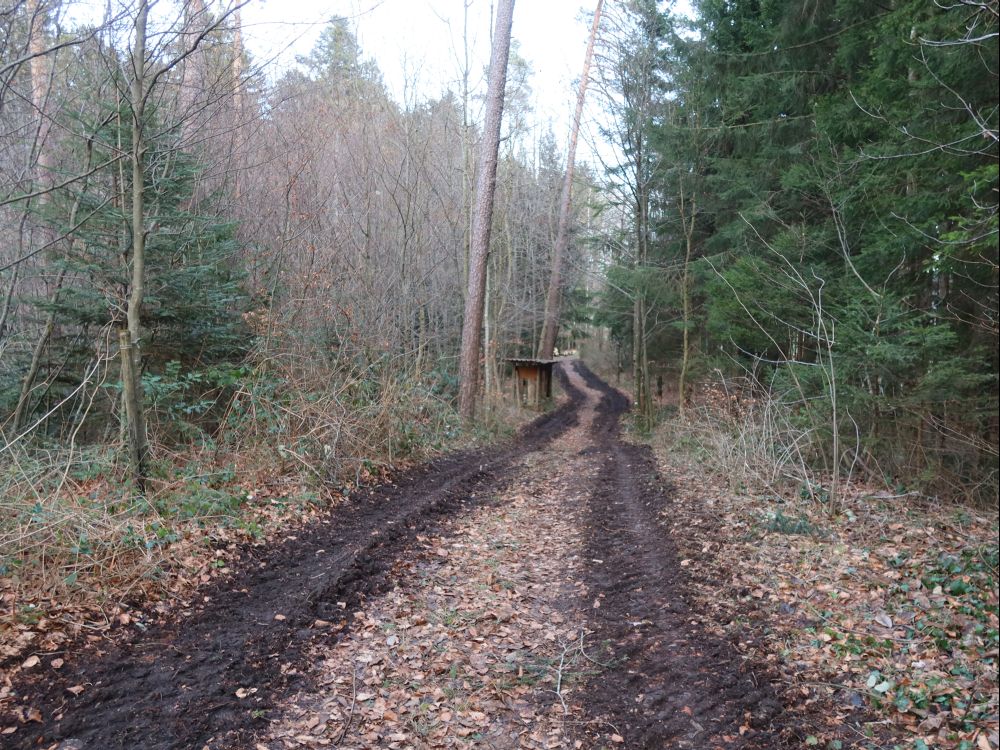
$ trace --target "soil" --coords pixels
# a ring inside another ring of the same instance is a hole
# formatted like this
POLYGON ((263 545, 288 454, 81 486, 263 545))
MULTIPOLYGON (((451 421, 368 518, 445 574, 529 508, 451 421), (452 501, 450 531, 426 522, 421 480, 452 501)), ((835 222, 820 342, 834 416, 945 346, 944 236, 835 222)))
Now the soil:
MULTIPOLYGON (((629 402, 579 363, 565 363, 559 379, 567 399, 508 443, 486 451, 452 454, 335 507, 326 518, 270 547, 246 547, 232 577, 202 591, 199 605, 111 647, 85 650, 67 661, 56 680, 15 683, 19 703, 41 711, 41 721, 22 722, 14 734, 0 737, 2 747, 77 750, 291 747, 313 744, 346 747, 476 746, 478 734, 452 734, 441 724, 439 745, 398 732, 385 740, 348 736, 365 723, 354 719, 354 698, 346 724, 305 739, 274 739, 279 717, 303 713, 302 704, 332 681, 317 672, 315 653, 334 654, 373 613, 394 611, 379 603, 394 591, 415 589, 413 569, 427 552, 428 539, 461 538, 472 528, 453 521, 474 518, 475 529, 483 526, 519 486, 542 486, 547 464, 563 471, 562 496, 548 495, 545 528, 573 524, 573 544, 550 544, 553 556, 565 555, 568 582, 536 588, 531 605, 565 627, 553 630, 553 643, 581 623, 579 652, 563 645, 556 678, 531 693, 537 712, 507 699, 488 704, 497 712, 517 709, 516 717, 484 717, 496 737, 521 737, 518 745, 490 740, 490 746, 534 747, 529 735, 512 729, 545 720, 553 727, 541 747, 604 747, 609 742, 628 748, 780 748, 783 707, 764 670, 746 662, 728 642, 716 635, 689 601, 684 568, 660 518, 672 501, 649 450, 620 439, 619 421, 629 402), (570 685, 567 658, 578 652, 589 664, 570 685), (570 431, 583 437, 560 442, 570 431), (77 697, 66 688, 84 686, 77 697)), ((524 553, 503 558, 514 580, 530 580, 532 563, 524 553)), ((507 637, 530 612, 512 612, 490 622, 507 637)), ((531 490, 518 496, 523 519, 531 514, 531 490)), ((518 529, 527 544, 538 529, 518 529)), ((501 531, 517 523, 494 519, 501 531)), ((475 648, 487 641, 476 631, 475 648)))
POLYGON ((629 406, 626 399, 587 370, 582 371, 589 387, 604 394, 593 427, 595 442, 588 454, 601 466, 589 500, 586 550, 588 580, 596 596, 591 617, 597 640, 604 644, 598 660, 616 665, 592 682, 583 700, 593 714, 612 723, 632 748, 782 747, 775 721, 782 709, 773 688, 743 662, 730 643, 708 633, 699 614, 689 605, 684 573, 672 540, 658 520, 670 506, 670 492, 659 477, 651 449, 622 441, 618 435, 620 418, 629 406))

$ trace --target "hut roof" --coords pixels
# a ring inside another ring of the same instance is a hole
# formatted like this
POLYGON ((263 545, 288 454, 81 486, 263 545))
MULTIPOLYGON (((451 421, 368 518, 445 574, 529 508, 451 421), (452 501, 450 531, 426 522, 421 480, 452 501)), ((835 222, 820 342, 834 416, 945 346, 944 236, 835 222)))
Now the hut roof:
POLYGON ((549 365, 554 364, 560 360, 554 359, 520 358, 507 358, 503 361, 509 362, 515 365, 549 365))

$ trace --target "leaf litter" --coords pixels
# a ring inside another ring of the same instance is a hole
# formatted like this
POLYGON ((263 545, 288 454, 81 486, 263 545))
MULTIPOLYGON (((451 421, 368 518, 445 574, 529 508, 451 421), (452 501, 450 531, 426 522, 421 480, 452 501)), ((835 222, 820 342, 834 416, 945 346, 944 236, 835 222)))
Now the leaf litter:
MULTIPOLYGON (((129 617, 133 627, 84 631, 88 648, 70 635, 58 656, 65 665, 42 672, 44 663, 57 653, 47 651, 40 666, 21 671, 20 664, 38 649, 30 646, 8 675, 7 700, 0 699, 0 722, 4 748, 56 747, 69 742, 94 750, 143 747, 149 750, 187 750, 191 748, 241 748, 265 726, 270 707, 299 682, 303 650, 327 629, 339 630, 368 597, 385 590, 394 565, 408 556, 417 535, 430 535, 486 500, 510 482, 512 463, 547 444, 576 421, 572 400, 535 420, 529 429, 514 439, 483 450, 454 453, 402 473, 396 480, 363 491, 299 528, 289 528, 269 544, 236 545, 233 556, 219 557, 218 578, 179 601, 160 618, 137 620, 134 609, 129 617)), ((39 639, 38 631, 32 630, 25 640, 39 639)))
MULTIPOLYGON (((279 550, 255 549, 251 566, 229 572, 218 590, 184 610, 168 626, 152 625, 106 663, 55 666, 55 655, 26 645, 17 664, 40 657, 22 676, 47 668, 57 677, 41 703, 24 703, 17 746, 45 746, 31 738, 94 738, 94 747, 121 747, 159 727, 156 748, 431 747, 581 748, 636 747, 777 748, 772 724, 783 708, 774 702, 770 681, 801 672, 794 650, 743 627, 741 618, 777 603, 772 573, 750 553, 744 561, 725 545, 727 530, 691 510, 690 498, 703 497, 707 486, 695 473, 679 499, 652 486, 662 482, 648 451, 619 442, 616 428, 625 400, 578 365, 568 366, 572 409, 542 418, 496 470, 456 460, 426 468, 398 498, 389 488, 356 513, 336 512, 321 523, 353 518, 352 525, 288 534, 279 550), (706 576, 745 583, 731 604, 712 597, 706 576), (115 713, 120 694, 143 702, 126 725, 100 724, 115 713), (121 675, 147 687, 151 674, 164 680, 155 701, 121 684, 121 675), (170 693, 179 669, 198 681, 197 692, 170 693), (333 535, 354 556, 348 565, 330 544, 333 535), (408 502, 439 510, 406 513, 408 502), (216 667, 212 655, 223 643, 225 655, 216 667), (204 716, 188 709, 209 700, 204 716), (156 663, 145 661, 154 645, 158 650, 156 663), (65 697, 83 691, 75 704, 65 697)), ((823 727, 833 716, 813 693, 788 699, 805 729, 796 747, 842 741, 823 727)), ((904 620, 888 600, 870 618, 873 627, 896 630, 904 620)), ((897 680, 881 673, 869 690, 891 695, 897 680)), ((941 590, 959 596, 951 578, 941 590)))
MULTIPOLYGON (((588 598, 581 574, 581 472, 587 472, 586 461, 576 457, 586 438, 580 426, 540 453, 526 455, 518 469, 518 480, 492 504, 456 521, 445 535, 421 539, 421 553, 396 565, 396 586, 357 612, 346 637, 310 652, 313 680, 321 688, 291 696, 257 748, 270 750, 310 747, 368 748, 411 748, 492 747, 553 749, 582 747, 573 729, 584 721, 583 709, 574 699, 580 684, 601 669, 587 653, 589 631, 584 616, 566 603, 588 598)), ((587 425, 586 405, 580 423, 587 425)))
POLYGON ((309 687, 280 704, 256 750, 289 750, 308 747, 367 748, 607 748, 612 747, 785 748, 772 724, 782 709, 758 664, 745 662, 727 639, 716 637, 706 624, 712 615, 687 605, 686 570, 656 512, 668 496, 653 487, 659 480, 649 451, 619 442, 616 424, 628 402, 577 363, 568 367, 569 388, 577 392, 579 424, 539 454, 525 456, 510 487, 494 503, 454 522, 448 533, 423 539, 422 555, 397 563, 394 588, 358 609, 347 631, 310 651, 309 687))
POLYGON ((784 685, 785 703, 800 714, 800 740, 805 746, 963 750, 995 750, 998 746, 998 656, 997 519, 958 507, 936 507, 862 487, 850 487, 834 514, 825 506, 800 497, 735 494, 680 455, 661 453, 661 469, 676 488, 676 501, 666 520, 687 561, 694 596, 715 622, 716 633, 731 640, 747 660, 768 663, 784 685))

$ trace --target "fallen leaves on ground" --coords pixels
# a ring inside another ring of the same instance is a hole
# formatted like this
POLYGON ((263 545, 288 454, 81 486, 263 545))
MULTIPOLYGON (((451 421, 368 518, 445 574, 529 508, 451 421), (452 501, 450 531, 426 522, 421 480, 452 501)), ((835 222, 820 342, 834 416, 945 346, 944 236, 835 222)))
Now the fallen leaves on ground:
MULTIPOLYGON (((396 587, 358 611, 340 641, 314 651, 311 678, 318 688, 289 698, 258 748, 272 750, 310 747, 365 748, 434 748, 473 747, 558 749, 582 747, 574 732, 584 721, 583 708, 573 701, 580 684, 600 668, 590 659, 583 613, 566 608, 566 602, 587 601, 587 592, 580 582, 580 525, 574 514, 585 499, 576 495, 587 460, 578 457, 591 413, 555 447, 527 458, 511 488, 496 501, 459 520, 441 537, 422 539, 423 553, 398 566, 396 587)), ((619 743, 608 729, 607 742, 619 743)))
POLYGON ((829 707, 825 725, 802 727, 805 745, 832 749, 849 746, 955 750, 995 750, 998 746, 997 520, 966 509, 919 506, 913 499, 851 488, 833 514, 826 505, 798 497, 749 497, 735 494, 676 457, 663 455, 664 473, 677 489, 677 499, 669 520, 693 584, 695 596, 748 659, 770 663, 801 707, 817 703, 829 707), (850 736, 847 725, 860 726, 862 735, 850 736))
POLYGON ((258 483, 233 487, 231 491, 245 497, 239 516, 218 518, 209 526, 196 519, 179 520, 167 536, 158 535, 155 529, 136 530, 131 544, 116 538, 105 545, 94 538, 82 546, 76 560, 64 568, 54 565, 45 578, 26 565, 29 575, 22 576, 15 567, 0 582, 0 708, 11 700, 13 679, 23 671, 44 680, 45 670, 57 670, 86 647, 105 647, 176 612, 188 612, 199 588, 232 574, 239 563, 240 550, 248 544, 265 544, 318 517, 322 508, 306 500, 301 485, 276 478, 258 477, 258 483), (111 561, 104 561, 105 546, 112 550, 111 561))
POLYGON ((331 745, 343 733, 339 747, 467 747, 486 737, 517 737, 520 747, 561 747, 550 740, 561 736, 563 710, 555 695, 560 650, 578 640, 582 629, 551 605, 569 573, 575 530, 555 513, 544 519, 537 511, 538 498, 523 494, 504 496, 501 508, 487 508, 462 521, 450 539, 425 539, 423 555, 397 568, 399 586, 354 615, 348 635, 327 653, 314 653, 322 694, 302 697, 272 736, 286 748, 331 745))

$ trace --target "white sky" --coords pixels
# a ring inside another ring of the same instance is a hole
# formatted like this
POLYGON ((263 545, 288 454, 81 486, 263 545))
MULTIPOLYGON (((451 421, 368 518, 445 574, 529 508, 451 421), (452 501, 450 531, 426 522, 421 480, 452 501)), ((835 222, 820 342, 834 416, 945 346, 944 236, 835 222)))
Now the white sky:
MULTIPOLYGON (((327 20, 335 14, 349 18, 365 56, 375 59, 392 94, 400 101, 437 97, 450 86, 457 92, 461 89, 463 0, 254 0, 243 12, 244 33, 247 45, 260 62, 277 56, 276 71, 294 62, 295 56, 308 53, 327 20)), ((576 94, 575 83, 583 63, 589 26, 585 15, 593 11, 594 0, 519 0, 514 7, 513 37, 520 43, 519 54, 528 61, 533 71, 531 79, 536 125, 544 128, 551 121, 559 144, 564 147, 576 94)), ((489 58, 491 16, 495 0, 469 0, 468 41, 473 86, 481 84, 489 58)))
MULTIPOLYGON (((333 16, 346 17, 354 30, 365 57, 375 60, 391 93, 400 103, 414 103, 439 96, 449 88, 459 93, 463 51, 463 6, 468 3, 468 41, 472 91, 484 88, 490 50, 490 31, 496 0, 253 0, 242 10, 245 44, 272 81, 295 62, 296 57, 309 53, 326 23, 333 16)), ((551 126, 560 149, 565 149, 590 26, 588 18, 597 0, 516 0, 512 35, 519 44, 518 53, 528 61, 531 71, 534 138, 551 126)), ((578 157, 591 162, 596 150, 603 153, 607 145, 594 143, 594 120, 603 118, 589 93, 578 157)), ((78 0, 70 6, 70 18, 99 19, 108 0, 78 0)), ((689 10, 688 0, 672 0, 675 8, 689 10)), ((183 0, 164 3, 163 8, 174 8, 183 0)), ((124 0, 112 0, 113 7, 124 0)), ((219 0, 207 0, 211 7, 219 0)))

